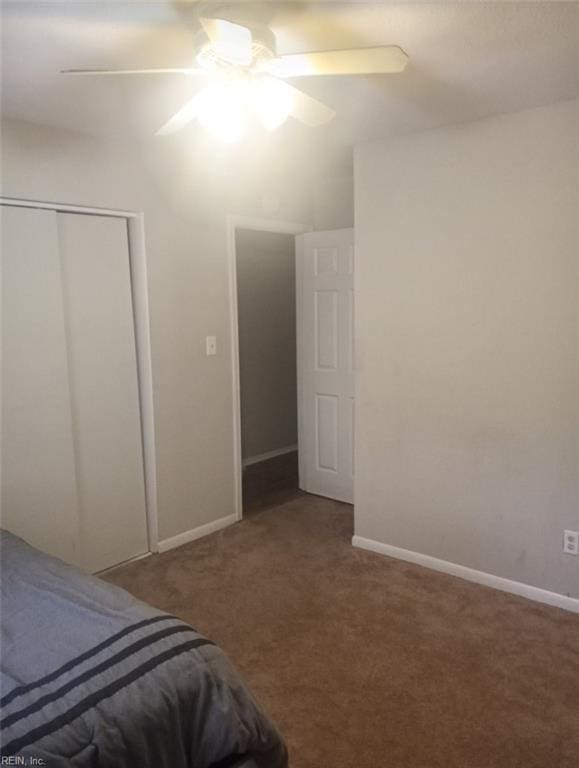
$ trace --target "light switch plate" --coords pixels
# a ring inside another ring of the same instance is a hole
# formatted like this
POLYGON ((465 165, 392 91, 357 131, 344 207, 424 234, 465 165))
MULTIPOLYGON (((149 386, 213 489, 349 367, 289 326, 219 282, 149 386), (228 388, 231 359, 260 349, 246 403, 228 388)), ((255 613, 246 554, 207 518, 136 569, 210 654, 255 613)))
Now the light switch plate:
POLYGON ((579 555, 579 532, 568 530, 564 530, 563 539, 563 552, 567 554, 575 555, 579 555))

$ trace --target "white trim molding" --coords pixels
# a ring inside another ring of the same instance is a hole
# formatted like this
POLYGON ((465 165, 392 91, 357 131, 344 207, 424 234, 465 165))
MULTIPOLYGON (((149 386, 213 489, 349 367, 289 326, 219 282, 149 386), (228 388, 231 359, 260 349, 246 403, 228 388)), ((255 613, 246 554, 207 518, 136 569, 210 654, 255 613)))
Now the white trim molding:
POLYGON ((228 270, 232 381, 233 422, 234 502, 235 516, 237 520, 242 520, 242 470, 241 425, 240 379, 239 368, 239 340, 237 286, 236 251, 235 233, 237 229, 248 229, 258 231, 297 235, 310 229, 299 222, 248 217, 233 215, 228 215, 226 223, 228 270))
POLYGON ((15 198, 1 197, 0 202, 2 204, 18 207, 52 210, 63 212, 81 213, 87 215, 107 216, 111 217, 131 219, 143 215, 138 212, 119 209, 111 209, 89 206, 84 206, 53 202, 49 202, 15 198))
POLYGON ((238 521, 237 514, 231 514, 195 528, 181 533, 167 539, 160 541, 158 545, 158 551, 162 553, 208 535, 231 525, 238 521))
POLYGON ((294 452, 298 451, 298 444, 292 445, 277 449, 261 454, 243 459, 242 464, 243 468, 274 458, 294 452))
POLYGON ((576 613, 579 613, 579 599, 546 590, 530 585, 501 577, 427 555, 362 537, 354 535, 352 539, 352 546, 397 559, 409 562, 472 582, 576 613))
POLYGON ((150 557, 153 553, 149 551, 140 555, 130 558, 130 559, 109 567, 100 571, 94 572, 94 576, 102 576, 106 574, 111 573, 125 566, 133 563, 150 557))

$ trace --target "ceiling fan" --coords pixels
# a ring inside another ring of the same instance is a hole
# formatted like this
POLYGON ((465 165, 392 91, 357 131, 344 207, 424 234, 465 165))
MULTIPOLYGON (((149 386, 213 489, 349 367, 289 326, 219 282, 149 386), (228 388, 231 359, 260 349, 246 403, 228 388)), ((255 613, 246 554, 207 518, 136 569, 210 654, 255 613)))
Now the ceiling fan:
POLYGON ((199 43, 195 67, 190 68, 109 70, 105 69, 68 69, 61 72, 68 75, 182 74, 206 78, 207 84, 157 131, 157 135, 171 134, 196 119, 225 141, 234 141, 243 134, 249 114, 253 113, 267 129, 274 130, 290 116, 309 126, 318 126, 331 120, 336 113, 333 109, 286 82, 286 78, 334 75, 387 74, 402 72, 408 61, 407 55, 398 45, 277 55, 275 37, 270 28, 265 26, 248 26, 217 18, 200 18, 203 36, 199 43))

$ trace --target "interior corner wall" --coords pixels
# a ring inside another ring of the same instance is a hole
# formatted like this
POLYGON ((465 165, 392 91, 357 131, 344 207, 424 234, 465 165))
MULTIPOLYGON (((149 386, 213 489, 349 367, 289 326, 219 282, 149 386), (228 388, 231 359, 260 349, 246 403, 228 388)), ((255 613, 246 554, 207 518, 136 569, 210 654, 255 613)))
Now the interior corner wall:
MULTIPOLYGON (((269 178, 247 166, 247 176, 237 173, 232 188, 230 164, 224 159, 218 174, 205 151, 195 156, 187 152, 187 143, 119 142, 95 138, 7 119, 2 122, 2 196, 144 212, 150 303, 160 539, 164 540, 234 513, 232 385, 226 214, 268 217, 262 206, 265 190, 269 207, 275 202, 275 213, 269 217, 296 220, 307 226, 311 221, 310 197, 306 194, 308 179, 269 178), (216 335, 219 353, 214 358, 205 355, 205 336, 216 335)), ((294 160, 296 178, 301 169, 294 160)))
POLYGON ((319 176, 313 186, 313 208, 314 230, 321 231, 354 227, 354 180, 352 175, 345 174, 336 176, 325 177, 319 176))
POLYGON ((355 154, 356 318, 357 371, 355 535, 566 595, 579 598, 579 559, 562 553, 563 529, 579 530, 578 465, 578 238, 578 102, 568 102, 357 147, 355 154))

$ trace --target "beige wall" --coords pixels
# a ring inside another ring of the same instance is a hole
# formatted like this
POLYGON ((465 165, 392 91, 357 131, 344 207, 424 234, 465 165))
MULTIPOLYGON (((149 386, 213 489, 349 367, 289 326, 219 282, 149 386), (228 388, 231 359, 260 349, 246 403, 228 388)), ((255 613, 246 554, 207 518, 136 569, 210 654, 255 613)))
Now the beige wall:
POLYGON ((280 153, 233 154, 233 150, 190 144, 190 133, 181 142, 174 140, 117 144, 8 120, 2 124, 2 195, 91 206, 137 210, 145 212, 150 296, 158 481, 160 539, 165 539, 234 512, 231 352, 226 247, 226 213, 267 217, 261 202, 264 195, 277 206, 272 218, 292 219, 308 224, 311 219, 308 181, 302 163, 286 152, 283 166, 277 161, 280 153), (219 355, 210 358, 205 355, 205 335, 217 335, 219 355))
POLYGON ((271 451, 297 444, 296 305, 295 268, 295 238, 291 235, 238 229, 236 239, 240 371, 242 459, 249 459, 271 451))
POLYGON ((355 534, 579 598, 579 558, 562 554, 562 529, 579 530, 578 468, 577 275, 577 103, 569 102, 356 148, 355 163, 357 404, 355 534))

